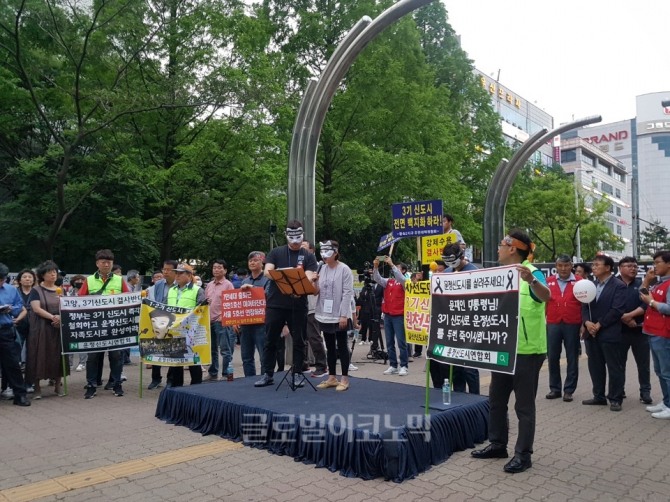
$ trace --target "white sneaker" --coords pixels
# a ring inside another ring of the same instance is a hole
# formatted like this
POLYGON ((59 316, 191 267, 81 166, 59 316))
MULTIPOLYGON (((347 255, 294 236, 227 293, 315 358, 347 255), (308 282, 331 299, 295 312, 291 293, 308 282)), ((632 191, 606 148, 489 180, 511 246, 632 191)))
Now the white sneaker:
POLYGON ((357 344, 360 346, 361 346, 363 345, 367 343, 365 341, 361 341, 357 344))
POLYGON ((391 375, 398 374, 398 370, 396 367, 390 366, 390 367, 382 373, 385 375, 391 375))
POLYGON ((8 387, 0 394, 0 397, 5 400, 9 400, 14 398, 14 393, 12 388, 8 387))
POLYGON ((401 367, 398 374, 400 375, 398 376, 404 376, 408 375, 408 368, 404 366, 402 367, 401 367))
POLYGON ((357 371, 359 368, 356 366, 350 363, 349 367, 349 371, 357 371))
POLYGON ((80 372, 84 370, 85 368, 84 364, 79 363, 75 370, 76 372, 80 372))
POLYGON ((669 419, 670 421, 670 408, 665 407, 667 408, 663 411, 655 413, 652 413, 651 417, 658 419, 669 419))
POLYGON ((647 412, 655 413, 662 412, 668 409, 664 404, 665 403, 661 402, 657 404, 652 406, 647 406, 646 409, 647 412))

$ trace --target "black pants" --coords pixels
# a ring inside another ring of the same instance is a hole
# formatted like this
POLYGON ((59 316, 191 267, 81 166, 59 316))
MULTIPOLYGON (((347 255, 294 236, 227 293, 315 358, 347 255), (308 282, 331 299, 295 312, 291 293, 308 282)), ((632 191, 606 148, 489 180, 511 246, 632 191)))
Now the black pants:
MULTIPOLYGON (((634 332, 628 332, 624 331, 623 336, 623 344, 622 365, 625 371, 629 349, 632 349, 633 356, 637 367, 638 377, 640 393, 647 393, 651 391, 650 378, 650 354, 649 337, 641 332, 641 329, 634 332)), ((624 385, 625 383, 625 372, 624 374, 624 385)))
POLYGON ((430 360, 430 374, 433 385, 433 387, 437 389, 441 389, 445 379, 450 379, 450 365, 445 363, 441 363, 435 360, 430 360))
POLYGON ((26 388, 20 366, 20 346, 16 341, 16 336, 14 328, 10 327, 0 327, 0 365, 1 365, 8 384, 13 390, 15 399, 26 395, 26 388))
POLYGON ((152 382, 156 382, 159 383, 162 381, 161 370, 161 366, 158 366, 154 364, 152 364, 151 378, 152 382))
MULTIPOLYGON (((178 367, 169 367, 167 374, 167 381, 174 387, 184 386, 184 368, 180 366, 178 367)), ((188 366, 191 378, 191 385, 199 384, 202 383, 202 367, 199 365, 188 366)))
POLYGON ((453 392, 466 392, 466 386, 470 394, 480 394, 480 388, 479 372, 475 369, 458 366, 453 366, 453 379, 450 375, 450 365, 432 360, 430 362, 430 374, 434 389, 435 388, 441 389, 445 379, 450 379, 453 392))
POLYGON ((579 336, 580 324, 569 324, 562 322, 557 324, 547 324, 549 387, 551 391, 556 392, 574 393, 578 384, 580 339, 579 336), (563 346, 565 346, 567 364, 565 380, 562 384, 560 364, 560 358, 563 346))
POLYGON ((346 329, 332 333, 324 332, 327 354, 328 370, 329 376, 335 376, 338 356, 341 363, 343 376, 348 376, 348 370, 350 362, 350 356, 347 344, 348 338, 346 329))
MULTIPOLYGON (((90 387, 96 387, 100 381, 101 383, 103 369, 104 357, 105 352, 98 352, 94 353, 90 353, 86 363, 86 373, 87 385, 90 387)), ((111 350, 107 352, 110 366, 110 380, 115 385, 121 385, 121 377, 123 365, 123 350, 111 350)))
POLYGON ((529 355, 519 354, 517 357, 515 373, 512 375, 493 372, 491 378, 489 392, 490 396, 489 439, 494 446, 501 447, 506 447, 508 442, 509 427, 508 414, 508 401, 513 390, 515 396, 515 410, 518 420, 518 434, 514 453, 527 460, 533 452, 533 447, 536 423, 536 408, 535 404, 540 370, 546 356, 545 354, 533 354, 529 355))
POLYGON ((623 363, 623 349, 621 343, 600 342, 597 337, 589 336, 585 342, 586 350, 588 358, 588 367, 593 386, 593 395, 595 399, 600 400, 608 399, 612 403, 621 403, 623 399, 625 373, 623 363), (605 394, 605 389, 607 377, 609 375, 609 383, 607 396, 605 394))
POLYGON ((296 307, 292 309, 267 308, 265 325, 266 329, 266 339, 263 353, 262 372, 272 377, 274 374, 274 367, 277 360, 277 345, 281 336, 281 332, 284 326, 288 324, 289 330, 293 340, 293 366, 294 372, 298 373, 302 372, 304 360, 305 340, 305 336, 307 320, 307 308, 296 307))
MULTIPOLYGON (((309 346, 312 350, 314 356, 315 366, 316 370, 325 370, 327 362, 326 353, 323 344, 319 323, 315 318, 315 314, 308 314, 306 329, 306 335, 309 346)), ((307 354, 307 344, 305 344, 305 357, 307 354)))

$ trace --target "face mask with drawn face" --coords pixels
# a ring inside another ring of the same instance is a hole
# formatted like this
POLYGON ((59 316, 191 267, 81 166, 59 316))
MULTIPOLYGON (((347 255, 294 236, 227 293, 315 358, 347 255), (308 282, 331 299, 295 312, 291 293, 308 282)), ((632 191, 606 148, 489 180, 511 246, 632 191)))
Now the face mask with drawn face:
POLYGON ((287 240, 289 244, 302 244, 304 236, 304 232, 302 227, 300 227, 295 229, 289 228, 286 229, 286 234, 287 240))
POLYGON ((458 268, 461 263, 464 254, 461 249, 460 253, 444 256, 443 254, 442 260, 447 267, 451 267, 454 271, 458 268))
POLYGON ((337 251, 337 247, 333 246, 330 240, 328 241, 320 243, 320 255, 322 259, 326 259, 331 258, 337 251))

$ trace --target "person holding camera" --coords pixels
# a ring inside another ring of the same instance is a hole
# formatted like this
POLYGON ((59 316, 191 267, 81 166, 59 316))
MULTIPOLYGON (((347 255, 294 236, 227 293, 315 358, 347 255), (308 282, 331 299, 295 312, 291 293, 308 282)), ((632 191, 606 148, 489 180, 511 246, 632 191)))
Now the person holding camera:
POLYGON ((373 280, 379 284, 384 290, 384 299, 382 305, 382 311, 384 315, 384 327, 390 366, 384 372, 385 376, 397 374, 403 376, 408 375, 408 353, 404 325, 404 298, 407 267, 402 263, 398 266, 394 265, 390 257, 386 256, 383 261, 391 268, 393 277, 389 279, 382 278, 379 272, 379 257, 373 261, 373 280), (398 356, 395 351, 397 342, 399 353, 400 369, 398 369, 398 356))

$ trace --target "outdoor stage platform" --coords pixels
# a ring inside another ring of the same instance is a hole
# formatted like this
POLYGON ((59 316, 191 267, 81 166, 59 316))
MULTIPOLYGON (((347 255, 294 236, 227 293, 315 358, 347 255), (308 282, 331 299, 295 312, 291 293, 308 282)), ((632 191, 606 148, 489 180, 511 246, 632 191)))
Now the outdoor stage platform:
MULTIPOLYGON (((199 385, 164 389, 160 395, 155 416, 171 424, 185 426, 204 435, 214 434, 280 455, 288 455, 299 461, 340 472, 342 476, 370 479, 381 477, 398 482, 408 479, 448 459, 453 452, 473 447, 487 438, 488 414, 488 397, 453 392, 451 406, 442 406, 441 390, 431 389, 430 416, 424 416, 425 390, 419 386, 350 377, 350 389, 344 392, 336 392, 334 388, 314 391, 309 385, 291 392, 286 382, 276 391, 276 385, 257 389, 253 385, 259 376, 199 385)), ((274 376, 277 383, 283 377, 282 373, 274 376)), ((315 385, 323 380, 311 378, 315 385)))

